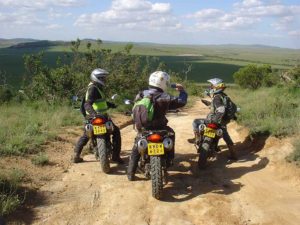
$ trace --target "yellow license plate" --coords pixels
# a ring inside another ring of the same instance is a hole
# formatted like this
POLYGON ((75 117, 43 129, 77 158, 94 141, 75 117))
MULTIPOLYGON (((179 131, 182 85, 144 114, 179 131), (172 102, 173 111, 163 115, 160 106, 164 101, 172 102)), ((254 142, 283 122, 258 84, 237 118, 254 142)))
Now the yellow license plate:
POLYGON ((164 147, 162 143, 148 143, 148 154, 149 156, 158 155, 163 155, 164 153, 164 147))
POLYGON ((104 125, 100 126, 93 126, 94 135, 101 135, 106 133, 107 132, 106 127, 107 126, 104 125))
POLYGON ((213 129, 209 128, 205 128, 204 132, 204 136, 210 137, 211 138, 215 138, 216 134, 216 131, 213 129))

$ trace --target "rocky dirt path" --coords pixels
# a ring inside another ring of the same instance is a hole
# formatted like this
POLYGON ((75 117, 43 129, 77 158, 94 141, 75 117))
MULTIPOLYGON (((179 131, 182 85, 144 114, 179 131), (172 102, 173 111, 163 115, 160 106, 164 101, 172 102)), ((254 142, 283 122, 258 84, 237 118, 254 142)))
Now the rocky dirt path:
MULTIPOLYGON (((164 188, 164 198, 160 201, 151 197, 151 182, 145 179, 138 173, 139 181, 129 182, 125 174, 126 166, 118 166, 113 163, 112 174, 107 175, 101 172, 99 164, 91 154, 84 157, 85 163, 71 165, 62 178, 44 185, 40 190, 47 197, 47 201, 34 209, 35 213, 33 224, 123 224, 149 224, 153 225, 168 224, 172 225, 197 224, 244 224, 296 224, 300 224, 300 190, 299 171, 284 163, 284 157, 292 148, 288 140, 280 140, 262 137, 254 141, 247 138, 247 131, 233 123, 229 127, 229 131, 239 150, 239 161, 230 165, 226 164, 226 155, 227 151, 223 143, 223 150, 205 171, 198 171, 197 166, 197 156, 194 146, 188 143, 187 139, 192 136, 191 124, 194 118, 204 117, 208 111, 198 101, 193 108, 184 112, 169 115, 169 124, 176 132, 176 158, 174 167, 170 169, 169 183, 164 188)), ((122 156, 127 162, 135 135, 131 125, 122 129, 123 144, 122 149, 122 156)))

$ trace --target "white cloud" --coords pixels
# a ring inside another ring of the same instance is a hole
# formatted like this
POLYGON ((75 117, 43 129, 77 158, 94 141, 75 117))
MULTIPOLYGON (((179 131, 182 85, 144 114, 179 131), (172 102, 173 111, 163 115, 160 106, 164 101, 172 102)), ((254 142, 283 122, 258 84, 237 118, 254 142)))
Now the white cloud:
POLYGON ((1 0, 0 2, 0 6, 10 8, 14 8, 14 9, 18 8, 29 9, 45 9, 48 7, 53 6, 64 7, 68 7, 77 6, 82 4, 86 1, 84 0, 1 0))
POLYGON ((225 14, 225 12, 221 10, 217 9, 204 9, 202 10, 201 10, 193 14, 187 15, 187 18, 205 19, 216 19, 214 18, 219 17, 225 14))
POLYGON ((273 1, 268 1, 268 4, 264 1, 256 0, 245 0, 234 4, 234 6, 232 10, 228 12, 225 12, 218 9, 204 9, 194 13, 186 16, 189 18, 193 18, 197 20, 196 25, 198 29, 203 30, 213 30, 220 29, 218 30, 247 29, 251 29, 254 25, 258 25, 267 19, 272 19, 274 22, 269 25, 278 30, 286 30, 290 29, 291 25, 295 23, 297 15, 300 15, 300 5, 289 5, 289 6, 282 4, 279 0, 273 1))
POLYGON ((152 3, 146 0, 113 0, 112 4, 110 9, 106 11, 90 14, 83 14, 75 21, 74 25, 80 27, 92 29, 96 29, 101 26, 115 26, 119 28, 136 28, 144 30, 176 29, 182 26, 178 21, 176 17, 171 14, 171 8, 170 4, 166 3, 152 3))
POLYGON ((298 38, 300 38, 300 30, 291 30, 293 31, 289 31, 288 34, 288 35, 298 38))
POLYGON ((2 14, 4 13, 0 13, 0 25, 4 27, 26 26, 32 25, 39 26, 46 24, 42 21, 44 20, 39 19, 34 15, 33 14, 17 13, 8 13, 2 14))
POLYGON ((49 29, 60 29, 64 26, 57 24, 49 24, 51 25, 47 25, 46 28, 49 29))

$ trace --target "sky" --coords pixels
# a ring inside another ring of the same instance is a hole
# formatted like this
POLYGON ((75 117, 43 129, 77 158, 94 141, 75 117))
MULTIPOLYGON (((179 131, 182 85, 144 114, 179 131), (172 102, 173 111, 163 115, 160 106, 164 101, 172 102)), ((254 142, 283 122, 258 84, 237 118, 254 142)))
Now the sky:
POLYGON ((225 1, 215 0, 94 0, 0 0, 0 38, 27 38, 70 41, 71 40, 89 38, 114 41, 131 42, 149 42, 167 44, 243 44, 250 45, 254 44, 267 45, 290 48, 300 48, 300 0, 231 0, 225 1))

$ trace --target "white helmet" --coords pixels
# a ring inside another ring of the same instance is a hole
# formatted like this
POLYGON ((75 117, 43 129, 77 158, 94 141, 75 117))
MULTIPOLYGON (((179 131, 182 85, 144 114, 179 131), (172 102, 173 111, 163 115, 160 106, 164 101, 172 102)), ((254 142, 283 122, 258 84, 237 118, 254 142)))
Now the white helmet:
POLYGON ((97 68, 93 70, 90 76, 91 81, 92 81, 99 84, 103 86, 105 85, 105 79, 108 74, 109 74, 106 70, 99 68, 97 68))
POLYGON ((165 91, 169 85, 170 81, 170 77, 168 73, 161 71, 157 71, 150 74, 149 81, 149 85, 152 86, 157 87, 165 91))

